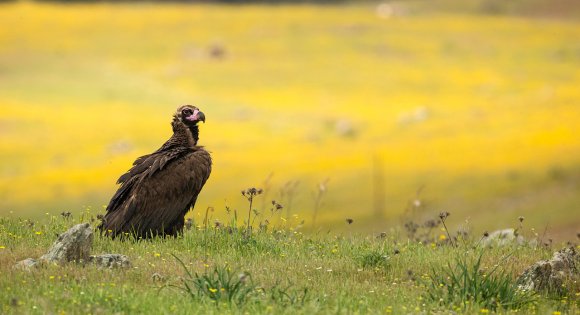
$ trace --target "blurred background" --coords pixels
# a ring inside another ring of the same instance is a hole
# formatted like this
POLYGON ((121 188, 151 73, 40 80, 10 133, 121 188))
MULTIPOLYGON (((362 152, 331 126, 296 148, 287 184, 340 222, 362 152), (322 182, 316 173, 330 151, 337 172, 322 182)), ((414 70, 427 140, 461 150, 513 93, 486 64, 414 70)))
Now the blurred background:
POLYGON ((179 104, 194 104, 205 112, 208 123, 201 125, 200 141, 214 156, 214 170, 189 217, 200 222, 210 206, 212 220, 227 220, 227 209, 245 213, 248 204, 239 191, 249 187, 264 188, 255 209, 277 224, 301 225, 305 230, 381 232, 410 218, 421 221, 450 211, 449 225, 477 232, 515 226, 519 215, 526 218, 525 225, 558 240, 573 239, 580 230, 580 2, 576 0, 412 0, 383 2, 361 1, 312 2, 302 1, 139 2, 61 1, 0 1, 0 215, 36 218, 65 211, 101 213, 117 187, 115 183, 137 157, 155 151, 171 134, 170 120, 179 104), (271 199, 285 207, 272 215, 271 199))

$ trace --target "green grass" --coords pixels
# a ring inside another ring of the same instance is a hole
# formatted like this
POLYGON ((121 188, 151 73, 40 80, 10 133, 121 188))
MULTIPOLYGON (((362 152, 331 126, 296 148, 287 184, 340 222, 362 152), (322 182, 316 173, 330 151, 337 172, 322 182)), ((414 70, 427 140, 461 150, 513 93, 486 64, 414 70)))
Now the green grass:
POLYGON ((254 230, 250 236, 241 224, 239 229, 230 225, 187 230, 182 237, 141 241, 116 241, 96 235, 93 253, 121 253, 129 256, 133 264, 132 268, 124 270, 99 270, 93 267, 76 265, 50 266, 29 272, 12 270, 11 266, 17 261, 29 257, 39 257, 52 243, 58 234, 78 222, 91 221, 91 213, 84 212, 69 218, 50 216, 37 222, 8 218, 0 218, 0 301, 0 311, 5 314, 82 313, 108 314, 112 313, 179 314, 244 313, 306 314, 395 313, 446 312, 450 310, 468 314, 494 309, 515 311, 524 314, 549 314, 554 311, 575 313, 579 310, 578 299, 579 292, 572 291, 556 300, 539 295, 531 302, 513 299, 515 277, 532 262, 550 257, 553 250, 527 246, 486 249, 483 255, 472 247, 477 243, 477 237, 461 240, 455 248, 444 241, 423 244, 397 237, 397 230, 380 236, 370 235, 323 233, 307 235, 295 229, 254 230), (522 303, 515 305, 505 300, 490 306, 493 289, 501 290, 499 295, 522 303), (492 290, 491 295, 468 291, 475 287, 481 291, 492 290), (473 281, 462 284, 462 272, 473 281), (431 285, 436 282, 442 284, 442 293, 431 285), (481 278, 484 271, 491 277, 481 278))
POLYGON ((534 292, 519 290, 510 273, 500 266, 506 259, 502 259, 489 270, 482 270, 483 249, 474 254, 468 253, 451 260, 444 268, 434 268, 431 273, 427 297, 431 300, 446 305, 461 306, 465 310, 471 303, 475 303, 485 309, 496 311, 504 309, 520 309, 534 302, 536 297, 534 292))

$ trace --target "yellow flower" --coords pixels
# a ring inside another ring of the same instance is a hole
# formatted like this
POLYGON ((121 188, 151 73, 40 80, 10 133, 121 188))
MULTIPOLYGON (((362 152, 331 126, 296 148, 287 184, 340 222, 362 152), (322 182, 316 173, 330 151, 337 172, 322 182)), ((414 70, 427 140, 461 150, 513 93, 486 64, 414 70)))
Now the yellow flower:
POLYGON ((212 293, 216 293, 218 290, 214 288, 209 288, 209 291, 212 293))
POLYGON ((54 276, 49 276, 49 279, 52 280, 56 277, 54 276))
POLYGON ((444 234, 440 234, 439 236, 439 240, 445 240, 447 238, 444 234))
POLYGON ((43 233, 40 231, 36 231, 35 233, 36 235, 40 235, 43 233))
POLYGON ((559 311, 554 311, 553 310, 552 315, 561 315, 561 312, 559 311))
POLYGON ((0 249, 5 249, 5 246, 0 246, 0 249))
POLYGON ((154 255, 155 257, 159 257, 162 255, 159 253, 155 253, 154 255))
POLYGON ((485 314, 489 313, 489 309, 486 309, 484 308, 480 310, 480 313, 485 314))

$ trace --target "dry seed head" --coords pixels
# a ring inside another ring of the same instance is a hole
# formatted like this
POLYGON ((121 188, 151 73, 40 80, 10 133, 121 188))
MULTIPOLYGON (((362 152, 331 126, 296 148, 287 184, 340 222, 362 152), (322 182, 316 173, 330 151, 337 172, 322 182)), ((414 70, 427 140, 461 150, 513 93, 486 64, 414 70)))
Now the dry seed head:
POLYGON ((429 219, 431 220, 427 220, 424 224, 424 227, 429 228, 433 228, 437 227, 440 223, 441 222, 433 219, 429 219))
POLYGON ((349 225, 353 223, 355 221, 353 219, 349 218, 347 218, 346 221, 349 225))
POLYGON ((524 221, 524 217, 523 216, 519 216, 518 219, 520 223, 524 221))

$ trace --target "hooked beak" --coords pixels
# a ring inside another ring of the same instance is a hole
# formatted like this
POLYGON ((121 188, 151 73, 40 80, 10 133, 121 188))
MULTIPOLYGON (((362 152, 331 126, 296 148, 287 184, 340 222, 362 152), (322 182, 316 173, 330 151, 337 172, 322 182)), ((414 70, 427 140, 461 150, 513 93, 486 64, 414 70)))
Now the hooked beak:
POLYGON ((185 118, 188 120, 194 122, 203 121, 205 124, 205 117, 204 113, 196 109, 197 110, 194 110, 193 114, 185 118))
POLYGON ((198 110, 197 116, 197 120, 200 121, 204 122, 205 124, 205 116, 203 112, 199 111, 198 110))

